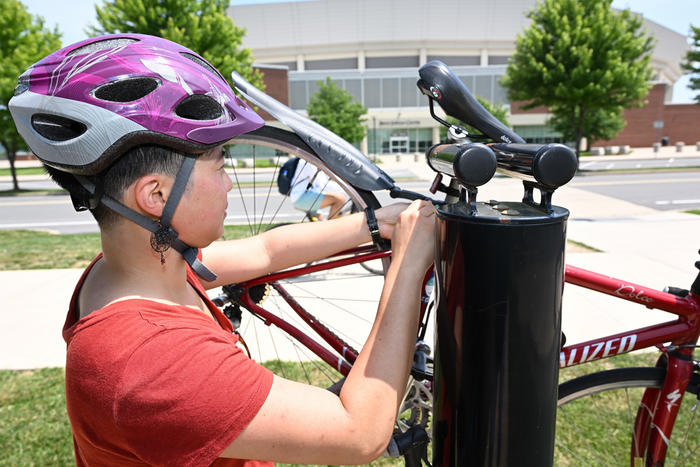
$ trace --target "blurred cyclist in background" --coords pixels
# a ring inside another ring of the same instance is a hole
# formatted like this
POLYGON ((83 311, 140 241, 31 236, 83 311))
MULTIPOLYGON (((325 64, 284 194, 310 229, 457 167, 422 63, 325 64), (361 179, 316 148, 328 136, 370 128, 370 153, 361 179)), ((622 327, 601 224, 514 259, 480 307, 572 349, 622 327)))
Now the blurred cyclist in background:
POLYGON ((292 178, 291 186, 288 195, 295 208, 306 213, 310 219, 323 220, 323 215, 320 210, 329 207, 328 219, 334 218, 341 210, 348 201, 342 188, 334 181, 329 178, 325 173, 301 158, 296 165, 296 169, 292 178))

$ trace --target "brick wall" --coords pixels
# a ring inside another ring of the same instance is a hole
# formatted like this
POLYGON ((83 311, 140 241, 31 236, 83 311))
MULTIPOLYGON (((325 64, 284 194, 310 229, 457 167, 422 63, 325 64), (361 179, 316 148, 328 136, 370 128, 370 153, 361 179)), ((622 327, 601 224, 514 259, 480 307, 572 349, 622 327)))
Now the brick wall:
MULTIPOLYGON (((596 141, 592 143, 593 146, 612 145, 629 145, 633 147, 640 147, 651 146, 656 140, 657 131, 653 127, 653 122, 659 120, 663 121, 665 116, 664 107, 664 100, 666 85, 662 84, 657 84, 651 89, 646 98, 647 102, 643 107, 627 109, 623 110, 623 118, 627 123, 622 131, 614 138, 608 141, 596 141)), ((659 132, 659 137, 664 136, 663 132, 659 132)))
POLYGON ((690 144, 700 141, 700 105, 694 104, 663 104, 663 98, 666 85, 660 84, 654 86, 648 96, 648 102, 644 107, 624 110, 623 117, 627 122, 626 127, 613 139, 609 141, 599 141, 593 144, 598 145, 620 145, 624 144, 636 147, 651 146, 654 142, 658 142, 657 133, 659 138, 667 136, 671 145, 677 142, 683 142, 690 144), (655 120, 663 121, 664 127, 658 131, 652 127, 655 120))
POLYGON ((534 108, 525 110, 526 109, 521 108, 528 103, 527 102, 521 101, 513 101, 510 106, 510 110, 512 115, 519 114, 537 114, 548 113, 548 108, 544 106, 538 106, 534 108))
MULTIPOLYGON (((255 67, 263 74, 263 80, 265 84, 265 93, 274 98, 285 105, 289 105, 288 69, 276 67, 267 67, 263 65, 255 67)), ((259 108, 255 110, 265 121, 276 120, 271 115, 259 108)))
POLYGON ((665 126, 661 133, 665 136, 668 136, 671 144, 678 142, 684 142, 687 144, 694 144, 700 141, 700 105, 696 104, 669 104, 664 107, 664 120, 665 126))
MULTIPOLYGON (((629 145, 633 147, 649 147, 661 137, 667 136, 671 145, 682 141, 688 144, 694 144, 700 140, 700 105, 694 104, 664 104, 664 98, 667 84, 658 84, 653 86, 646 98, 647 102, 643 107, 623 110, 623 117, 627 123, 625 127, 614 139, 607 141, 594 141, 591 146, 620 145, 629 145), (658 131, 653 127, 653 121, 664 121, 664 128, 658 131)), ((547 109, 543 107, 539 107, 529 110, 521 110, 522 102, 513 102, 511 106, 511 114, 546 113, 547 109)))

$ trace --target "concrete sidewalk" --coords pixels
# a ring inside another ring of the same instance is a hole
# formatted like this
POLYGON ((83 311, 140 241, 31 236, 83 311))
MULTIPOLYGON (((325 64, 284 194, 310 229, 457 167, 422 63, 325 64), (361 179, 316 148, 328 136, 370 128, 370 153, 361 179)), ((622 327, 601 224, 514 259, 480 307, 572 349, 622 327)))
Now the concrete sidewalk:
MULTIPOLYGON (((567 254, 567 263, 646 286, 660 289, 667 285, 689 288, 697 273, 692 264, 699 259, 700 216, 668 211, 659 211, 571 187, 564 187, 554 193, 554 203, 569 209, 568 238, 601 249, 603 253, 573 252, 567 254)), ((65 346, 61 337, 61 331, 71 293, 81 270, 36 270, 32 271, 0 271, 0 291, 6 304, 0 312, 0 369, 22 369, 49 366, 63 366, 65 346)), ((563 325, 569 343, 671 320, 673 316, 572 286, 567 284, 564 295, 563 325)), ((479 190, 479 199, 518 200, 522 198, 522 185, 517 180, 497 177, 479 190)), ((434 175, 424 164, 405 161, 399 164, 393 161, 381 165, 389 174, 397 170, 408 171, 427 182, 434 175)), ((319 287, 319 293, 330 294, 344 287, 343 281, 327 281, 308 288, 319 287)), ((353 291, 362 290, 369 295, 375 286, 364 286, 353 291)), ((248 337, 250 347, 257 345, 248 337)))

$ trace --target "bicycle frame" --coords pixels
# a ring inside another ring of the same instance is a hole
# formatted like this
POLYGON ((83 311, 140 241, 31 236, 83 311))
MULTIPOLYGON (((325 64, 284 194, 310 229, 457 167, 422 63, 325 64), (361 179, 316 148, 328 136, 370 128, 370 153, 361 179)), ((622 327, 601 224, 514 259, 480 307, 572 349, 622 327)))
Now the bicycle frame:
MULTIPOLYGON (((387 257, 391 254, 391 250, 385 250, 377 251, 374 245, 367 245, 354 248, 337 253, 334 257, 353 255, 347 258, 342 258, 319 264, 314 264, 274 273, 248 281, 236 284, 242 292, 238 298, 239 302, 252 313, 263 320, 266 325, 273 324, 298 341, 322 360, 346 377, 349 372, 352 364, 357 357, 358 352, 318 321, 297 302, 282 286, 278 281, 307 274, 336 268, 387 257), (253 302, 248 292, 251 287, 269 283, 280 295, 293 311, 337 353, 332 352, 317 342, 295 326, 253 302)), ((422 303, 421 313, 426 305, 422 303)))
MULTIPOLYGON (((658 309, 677 315, 677 320, 628 331, 564 347, 560 354, 560 367, 564 368, 618 355, 657 345, 665 353, 664 343, 670 342, 677 350, 668 353, 666 378, 661 389, 647 389, 644 393, 635 421, 630 457, 631 465, 638 466, 643 461, 644 447, 648 445, 647 459, 651 466, 664 459, 679 408, 694 369, 692 359, 693 347, 684 348, 679 346, 694 346, 700 335, 700 296, 690 293, 684 298, 568 265, 565 270, 566 282, 642 305, 651 309, 658 309)), ((663 363, 660 358, 657 367, 663 363)))
POLYGON ((578 267, 567 265, 565 271, 566 282, 639 304, 651 309, 658 309, 680 316, 677 320, 612 335, 564 347, 560 355, 560 367, 564 368, 605 358, 669 342, 673 345, 694 344, 700 335, 700 297, 690 293, 686 298, 648 288, 629 282, 595 273, 578 267))

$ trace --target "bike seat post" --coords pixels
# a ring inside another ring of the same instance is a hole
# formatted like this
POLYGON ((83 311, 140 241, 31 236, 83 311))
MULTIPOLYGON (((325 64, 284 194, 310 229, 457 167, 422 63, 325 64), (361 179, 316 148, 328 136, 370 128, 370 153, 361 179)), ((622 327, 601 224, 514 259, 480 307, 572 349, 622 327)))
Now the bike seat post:
POLYGON ((438 246, 435 264, 439 290, 436 319, 435 374, 433 428, 433 466, 469 465, 490 466, 511 465, 540 467, 552 465, 557 396, 558 362, 561 334, 561 303, 564 278, 564 254, 567 210, 556 206, 546 207, 529 203, 492 201, 488 203, 476 202, 476 213, 464 202, 438 206, 438 246))

